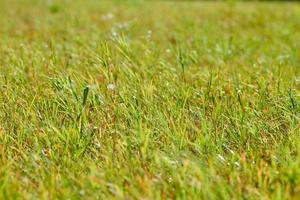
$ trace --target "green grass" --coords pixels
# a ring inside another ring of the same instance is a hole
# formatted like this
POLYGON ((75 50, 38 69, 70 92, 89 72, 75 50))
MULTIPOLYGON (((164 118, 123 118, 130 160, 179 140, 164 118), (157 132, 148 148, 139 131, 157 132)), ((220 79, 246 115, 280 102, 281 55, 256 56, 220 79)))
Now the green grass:
POLYGON ((291 3, 226 2, 100 1, 96 0, 76 1, 0 0, 0 199, 300 199, 300 193, 300 36, 300 5, 291 3))

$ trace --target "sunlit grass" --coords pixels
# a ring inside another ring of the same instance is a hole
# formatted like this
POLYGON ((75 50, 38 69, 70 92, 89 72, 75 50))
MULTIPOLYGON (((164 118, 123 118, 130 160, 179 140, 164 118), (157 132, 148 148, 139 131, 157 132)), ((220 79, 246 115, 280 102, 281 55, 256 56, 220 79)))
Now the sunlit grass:
POLYGON ((0 0, 0 199, 287 199, 300 197, 300 140, 299 136, 300 42, 300 6, 292 3, 247 3, 147 1, 74 1, 0 0))

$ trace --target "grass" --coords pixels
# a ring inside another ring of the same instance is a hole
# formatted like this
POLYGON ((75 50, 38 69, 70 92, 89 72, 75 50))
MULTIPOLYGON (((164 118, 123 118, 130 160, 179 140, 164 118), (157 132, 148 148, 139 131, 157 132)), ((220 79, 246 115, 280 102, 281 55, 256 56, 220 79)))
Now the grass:
POLYGON ((90 0, 76 1, 0 0, 0 199, 300 199, 300 120, 300 51, 299 32, 300 5, 292 3, 221 2, 105 1, 90 0))

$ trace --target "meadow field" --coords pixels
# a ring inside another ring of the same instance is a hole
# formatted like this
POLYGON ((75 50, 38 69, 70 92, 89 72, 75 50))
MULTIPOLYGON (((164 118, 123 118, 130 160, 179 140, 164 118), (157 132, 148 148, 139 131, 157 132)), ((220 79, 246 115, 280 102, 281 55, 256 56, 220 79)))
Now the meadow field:
POLYGON ((126 199, 130 200, 175 199, 300 199, 300 4, 273 2, 241 2, 159 1, 51 0, 0 0, 0 199, 126 199))

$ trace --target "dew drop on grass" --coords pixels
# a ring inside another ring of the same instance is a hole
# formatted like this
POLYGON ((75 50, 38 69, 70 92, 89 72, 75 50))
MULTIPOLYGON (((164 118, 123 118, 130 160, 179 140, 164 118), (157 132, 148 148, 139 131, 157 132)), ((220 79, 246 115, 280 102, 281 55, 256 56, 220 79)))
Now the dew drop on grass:
POLYGON ((85 189, 84 191, 83 189, 79 191, 79 194, 82 196, 86 195, 85 194, 85 189))
POLYGON ((219 154, 217 155, 219 160, 224 163, 226 161, 224 157, 221 155, 219 154))
POLYGON ((107 89, 110 91, 114 91, 115 89, 115 85, 111 83, 107 85, 107 89))
POLYGON ((95 147, 96 149, 100 149, 101 147, 100 143, 95 143, 95 147))
POLYGON ((111 13, 107 13, 107 14, 102 16, 101 19, 104 21, 108 21, 113 19, 114 17, 115 16, 111 13))
POLYGON ((148 29, 146 37, 149 41, 152 37, 152 32, 153 31, 149 30, 148 29))

